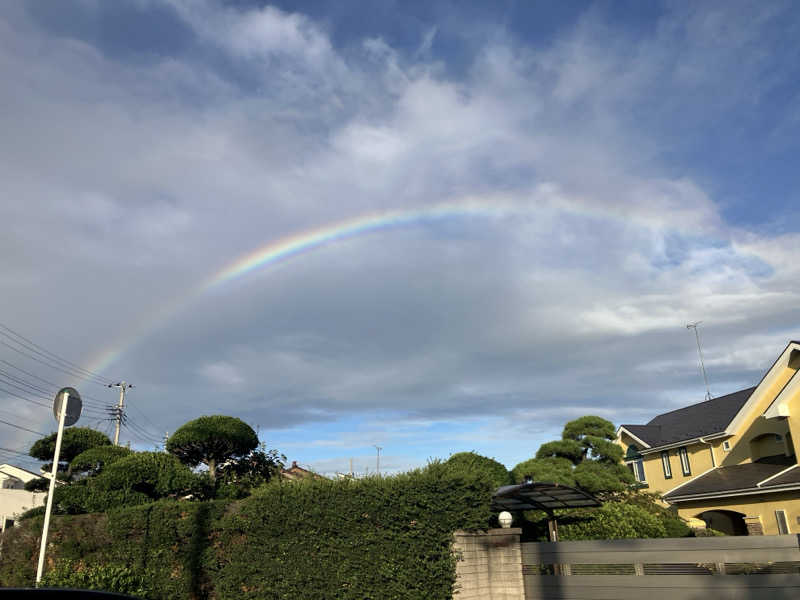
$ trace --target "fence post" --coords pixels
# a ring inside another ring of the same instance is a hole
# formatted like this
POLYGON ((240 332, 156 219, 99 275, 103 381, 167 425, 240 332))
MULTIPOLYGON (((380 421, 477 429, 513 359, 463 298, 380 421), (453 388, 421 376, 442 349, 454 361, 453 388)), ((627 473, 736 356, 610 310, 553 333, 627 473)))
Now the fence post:
POLYGON ((455 532, 453 547, 457 557, 456 570, 456 590, 453 597, 459 600, 525 600, 520 538, 521 528, 493 529, 486 532, 471 533, 460 531, 455 532))

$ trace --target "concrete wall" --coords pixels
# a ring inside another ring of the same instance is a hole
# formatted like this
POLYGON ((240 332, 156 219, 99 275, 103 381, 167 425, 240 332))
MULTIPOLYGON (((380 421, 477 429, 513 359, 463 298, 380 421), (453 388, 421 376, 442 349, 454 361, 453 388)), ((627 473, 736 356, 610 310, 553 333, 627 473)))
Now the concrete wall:
POLYGON ((458 560, 456 568, 457 578, 457 588, 453 598, 460 600, 525 600, 520 539, 521 529, 512 528, 508 529, 494 529, 484 533, 455 532, 454 547, 458 560))

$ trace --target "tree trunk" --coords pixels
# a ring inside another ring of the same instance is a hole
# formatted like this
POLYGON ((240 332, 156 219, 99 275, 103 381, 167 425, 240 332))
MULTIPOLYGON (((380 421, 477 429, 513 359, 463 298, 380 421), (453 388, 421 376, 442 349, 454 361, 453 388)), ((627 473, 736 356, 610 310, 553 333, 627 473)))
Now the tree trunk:
POLYGON ((215 482, 216 474, 216 463, 215 459, 209 459, 208 462, 209 475, 212 482, 215 482))

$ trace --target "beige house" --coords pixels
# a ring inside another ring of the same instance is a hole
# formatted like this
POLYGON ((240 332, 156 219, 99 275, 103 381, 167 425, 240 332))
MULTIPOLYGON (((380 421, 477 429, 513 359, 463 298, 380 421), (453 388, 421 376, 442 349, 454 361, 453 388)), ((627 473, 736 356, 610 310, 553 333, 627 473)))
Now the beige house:
POLYGON ((757 386, 658 415, 645 424, 622 424, 617 431, 617 441, 624 448, 626 462, 638 481, 650 491, 662 494, 664 500, 677 508, 680 516, 688 520, 700 519, 710 527, 732 535, 789 534, 800 533, 800 469, 797 462, 800 442, 800 342, 793 341, 788 344, 757 386))
POLYGON ((44 505, 46 493, 26 492, 23 486, 29 481, 42 477, 42 475, 8 464, 0 464, 0 531, 4 531, 8 526, 12 526, 17 516, 29 509, 44 505))

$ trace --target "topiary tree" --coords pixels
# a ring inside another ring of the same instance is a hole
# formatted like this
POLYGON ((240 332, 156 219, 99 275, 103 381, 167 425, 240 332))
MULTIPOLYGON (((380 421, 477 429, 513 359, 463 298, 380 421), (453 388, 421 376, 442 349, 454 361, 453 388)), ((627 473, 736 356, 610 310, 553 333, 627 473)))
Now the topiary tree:
POLYGON ((453 455, 444 463, 446 467, 455 471, 468 472, 476 472, 483 473, 488 477, 495 489, 501 486, 512 484, 511 476, 506 467, 494 459, 483 456, 473 452, 460 452, 453 455))
POLYGON ((562 439, 545 443, 541 445, 534 458, 515 466, 512 472, 516 482, 522 482, 525 475, 530 475, 535 479, 541 481, 550 481, 580 487, 594 494, 612 494, 621 492, 631 487, 635 482, 629 470, 622 465, 622 448, 615 443, 615 430, 612 423, 600 417, 590 415, 568 422, 562 431, 562 439))
POLYGON ((521 483, 525 481, 526 477, 530 477, 535 481, 540 481, 557 483, 570 486, 575 486, 576 482, 573 472, 573 465, 571 461, 565 458, 559 457, 548 457, 546 458, 531 458, 516 465, 512 470, 512 478, 514 483, 521 483))
POLYGON ((121 446, 98 446, 84 451, 74 458, 69 464, 70 470, 74 473, 79 473, 83 472, 91 476, 98 475, 107 466, 115 462, 132 454, 134 452, 128 448, 121 446))
POLYGON ((198 477, 174 456, 161 452, 137 452, 120 459, 105 467, 104 471, 92 481, 99 490, 109 491, 130 489, 154 499, 191 492, 198 484, 198 477))
MULTIPOLYGON (((70 472, 69 463, 81 453, 92 448, 111 445, 111 440, 104 434, 91 428, 71 427, 64 430, 59 459, 59 470, 70 472)), ((52 462, 56 444, 57 433, 53 433, 35 442, 29 451, 29 455, 40 460, 52 462)), ((48 468, 47 464, 42 468, 48 468)))
POLYGON ((254 450, 260 442, 254 430, 240 419, 228 416, 217 415, 215 416, 204 416, 189 422, 180 427, 168 440, 166 446, 167 451, 175 456, 186 465, 193 467, 203 464, 208 466, 209 476, 213 482, 216 478, 217 466, 227 460, 240 458, 254 450))

